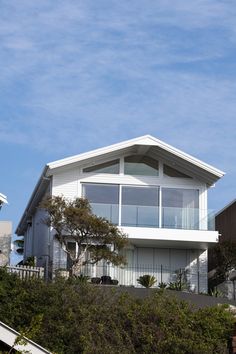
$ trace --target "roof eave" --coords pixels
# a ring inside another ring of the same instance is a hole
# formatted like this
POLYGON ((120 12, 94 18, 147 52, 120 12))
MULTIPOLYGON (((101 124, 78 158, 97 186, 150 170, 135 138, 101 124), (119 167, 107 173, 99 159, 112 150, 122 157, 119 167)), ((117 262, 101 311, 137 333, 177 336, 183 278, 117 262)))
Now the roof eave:
POLYGON ((32 193, 28 203, 26 207, 19 223, 17 226, 16 231, 15 230, 16 235, 21 236, 23 235, 25 227, 24 226, 25 223, 29 216, 33 206, 35 200, 39 194, 43 186, 43 181, 44 183, 45 179, 48 179, 47 174, 48 168, 49 168, 47 164, 44 168, 42 173, 32 193))
POLYGON ((70 164, 78 163, 84 160, 97 157, 97 156, 124 149, 131 146, 136 145, 144 145, 157 146, 162 149, 172 154, 181 158, 190 163, 195 165, 213 175, 216 177, 215 181, 221 178, 226 174, 222 171, 182 151, 160 140, 155 138, 150 135, 144 135, 144 136, 129 140, 119 143, 108 146, 70 157, 52 162, 48 163, 49 170, 53 170, 70 164))

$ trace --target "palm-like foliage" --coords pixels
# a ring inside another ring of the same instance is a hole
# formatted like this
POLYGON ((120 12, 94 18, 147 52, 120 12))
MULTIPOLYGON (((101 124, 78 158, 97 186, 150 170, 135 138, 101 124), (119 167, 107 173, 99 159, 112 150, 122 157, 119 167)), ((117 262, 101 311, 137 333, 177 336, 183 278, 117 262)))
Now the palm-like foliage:
POLYGON ((151 275, 145 274, 147 275, 140 276, 137 280, 138 283, 146 288, 149 288, 153 286, 157 281, 155 277, 151 275))

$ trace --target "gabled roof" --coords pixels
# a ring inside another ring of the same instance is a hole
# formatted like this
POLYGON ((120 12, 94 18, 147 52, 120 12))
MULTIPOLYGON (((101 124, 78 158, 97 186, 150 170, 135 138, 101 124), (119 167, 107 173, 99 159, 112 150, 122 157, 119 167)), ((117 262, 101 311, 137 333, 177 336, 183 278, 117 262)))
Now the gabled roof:
POLYGON ((161 158, 171 165, 177 168, 182 169, 187 173, 189 172, 205 183, 209 186, 212 185, 225 174, 224 172, 178 149, 150 135, 146 135, 101 148, 84 153, 48 163, 45 167, 39 180, 34 190, 16 231, 16 235, 21 235, 31 212, 37 204, 48 186, 50 177, 56 172, 66 167, 71 167, 86 163, 95 162, 99 159, 103 158, 112 159, 115 155, 116 157, 120 154, 147 154, 157 159, 161 158))
POLYGON ((102 148, 101 148, 84 153, 48 163, 47 165, 50 170, 72 164, 75 164, 102 155, 110 154, 122 150, 128 150, 132 147, 145 146, 156 147, 164 155, 168 156, 168 154, 181 159, 192 165, 197 167, 211 174, 216 178, 212 178, 216 180, 222 177, 225 173, 222 171, 188 154, 168 144, 150 135, 145 135, 140 137, 125 141, 102 148))

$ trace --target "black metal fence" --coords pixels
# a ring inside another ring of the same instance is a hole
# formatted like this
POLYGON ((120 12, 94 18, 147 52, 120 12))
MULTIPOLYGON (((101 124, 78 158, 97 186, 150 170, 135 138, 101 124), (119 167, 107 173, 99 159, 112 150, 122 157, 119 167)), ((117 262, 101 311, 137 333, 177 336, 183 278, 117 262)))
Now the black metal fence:
POLYGON ((185 290, 198 293, 207 291, 207 273, 204 273, 188 268, 171 269, 161 265, 156 266, 150 265, 139 265, 119 267, 108 264, 100 264, 94 265, 88 264, 81 267, 81 274, 87 276, 94 283, 104 283, 105 278, 105 282, 109 283, 109 278, 111 284, 115 284, 119 285, 141 287, 141 283, 137 280, 144 275, 149 275, 155 278, 155 282, 151 287, 162 288, 167 287, 178 290, 185 290))

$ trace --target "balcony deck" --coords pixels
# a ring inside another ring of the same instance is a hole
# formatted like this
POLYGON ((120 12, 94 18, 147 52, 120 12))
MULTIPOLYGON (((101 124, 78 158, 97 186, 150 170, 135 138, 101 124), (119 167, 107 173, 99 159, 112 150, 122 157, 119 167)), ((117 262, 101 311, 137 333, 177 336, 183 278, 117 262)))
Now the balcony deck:
POLYGON ((172 229, 162 228, 158 228, 126 227, 120 226, 119 228, 127 234, 131 244, 136 246, 143 247, 177 248, 200 249, 206 249, 210 247, 215 245, 218 241, 218 231, 200 230, 172 229))

